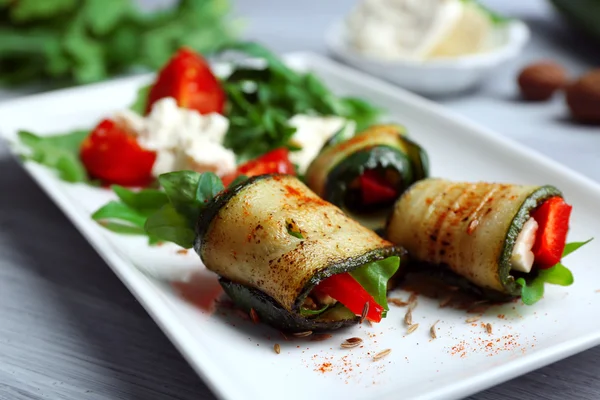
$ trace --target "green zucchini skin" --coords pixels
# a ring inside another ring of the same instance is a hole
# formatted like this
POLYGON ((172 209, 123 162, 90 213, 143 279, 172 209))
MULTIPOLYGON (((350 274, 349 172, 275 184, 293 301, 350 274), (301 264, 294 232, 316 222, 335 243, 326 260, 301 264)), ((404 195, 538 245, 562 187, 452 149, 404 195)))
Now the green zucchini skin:
MULTIPOLYGON (((386 227, 386 238, 394 243, 405 247, 411 256, 412 263, 408 268, 412 271, 418 271, 439 277, 461 287, 465 287, 488 299, 497 300, 520 296, 521 286, 516 284, 514 275, 522 274, 511 272, 510 259, 518 236, 533 210, 551 197, 562 196, 561 192, 553 186, 525 186, 501 184, 453 182, 436 179, 428 179, 416 183, 398 201, 386 227)), ((536 272, 532 271, 527 277, 535 277, 536 272)))
POLYGON ((355 187, 357 179, 368 170, 375 170, 385 173, 392 171, 398 178, 394 183, 398 196, 416 181, 426 178, 429 174, 429 162, 427 154, 423 148, 405 136, 405 129, 398 125, 375 125, 356 136, 340 143, 336 143, 325 147, 309 167, 306 176, 308 186, 323 198, 343 209, 366 226, 374 229, 382 226, 386 216, 393 206, 393 202, 368 206, 362 205, 360 189, 355 187))
POLYGON ((254 309, 258 316, 260 321, 284 332, 302 332, 309 331, 318 332, 335 330, 355 324, 359 321, 359 317, 355 316, 351 318, 338 321, 322 321, 317 318, 307 318, 295 313, 290 313, 282 307, 271 297, 256 289, 221 278, 219 281, 225 292, 234 302, 238 307, 247 312, 254 309))
POLYGON ((197 235, 194 247, 207 268, 220 275, 222 285, 236 303, 244 309, 254 308, 263 321, 286 330, 330 330, 356 322, 356 316, 352 315, 342 321, 315 321, 328 313, 321 314, 318 318, 300 316, 300 308, 312 289, 321 281, 335 274, 349 272, 370 262, 382 260, 391 256, 406 256, 405 250, 389 242, 347 217, 341 210, 318 197, 295 177, 284 175, 264 175, 249 179, 215 197, 207 206, 199 218, 196 229, 197 235), (296 222, 301 237, 291 235, 282 222, 291 219, 296 222))

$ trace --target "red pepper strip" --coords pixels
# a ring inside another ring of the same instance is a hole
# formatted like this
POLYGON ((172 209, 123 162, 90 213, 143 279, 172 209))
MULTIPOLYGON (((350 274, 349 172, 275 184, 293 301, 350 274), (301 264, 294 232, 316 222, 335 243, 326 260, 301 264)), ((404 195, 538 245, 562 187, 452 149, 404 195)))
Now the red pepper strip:
POLYGON ((279 148, 265 154, 258 158, 249 161, 239 166, 237 171, 222 178, 223 184, 227 186, 234 181, 237 176, 244 175, 249 177, 254 176, 276 173, 295 175, 295 169, 289 158, 289 150, 285 148, 279 148))
POLYGON ((569 226, 569 220, 572 209, 572 206, 565 203, 561 197, 553 197, 546 201, 533 212, 532 216, 538 224, 538 229, 535 243, 532 250, 534 254, 536 266, 541 269, 548 269, 560 262, 566 243, 566 239, 569 226))
POLYGON ((398 193, 396 189, 391 186, 376 170, 366 170, 359 178, 361 187, 363 204, 368 205, 385 203, 392 201, 398 197, 398 193))
POLYGON ((348 273, 341 273, 333 276, 322 281, 314 290, 319 293, 328 295, 341 303, 345 306, 352 312, 357 315, 361 315, 364 309, 365 303, 369 302, 369 309, 366 318, 371 321, 376 322, 380 322, 382 318, 383 307, 375 302, 374 298, 348 273))

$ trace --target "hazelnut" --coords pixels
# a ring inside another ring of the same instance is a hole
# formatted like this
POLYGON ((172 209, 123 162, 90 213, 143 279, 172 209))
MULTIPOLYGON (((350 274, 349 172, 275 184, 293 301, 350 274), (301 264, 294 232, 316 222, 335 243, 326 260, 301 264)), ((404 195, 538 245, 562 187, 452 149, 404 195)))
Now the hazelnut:
POLYGON ((600 68, 587 73, 566 88, 566 100, 571 112, 573 118, 583 123, 600 124, 600 68))
POLYGON ((550 99, 555 92, 568 84, 568 78, 565 69, 557 63, 548 61, 544 61, 528 65, 522 70, 518 77, 518 83, 523 97, 528 100, 533 101, 544 101, 550 99))

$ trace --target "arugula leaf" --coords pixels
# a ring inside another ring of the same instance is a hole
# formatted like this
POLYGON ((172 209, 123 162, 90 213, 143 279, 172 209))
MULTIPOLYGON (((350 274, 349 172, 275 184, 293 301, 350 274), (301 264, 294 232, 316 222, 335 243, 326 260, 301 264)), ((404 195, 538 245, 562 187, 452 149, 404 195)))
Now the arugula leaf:
POLYGON ((285 65, 275 54, 258 44, 250 42, 230 43, 219 48, 219 52, 232 51, 240 51, 251 57, 259 57, 266 61, 266 67, 253 69, 246 66, 237 67, 222 83, 228 99, 227 114, 230 119, 230 127, 225 138, 225 146, 231 148, 237 155, 240 162, 251 159, 279 147, 294 147, 290 140, 297 130, 287 122, 295 115, 301 114, 329 116, 336 115, 355 122, 359 128, 363 129, 377 120, 381 111, 360 99, 345 97, 339 97, 332 93, 314 74, 298 72, 285 65))
POLYGON ((582 242, 575 242, 567 243, 563 252, 562 256, 563 258, 575 251, 579 249, 581 247, 587 244, 593 240, 593 238, 591 238, 586 241, 582 242))
POLYGON ((147 218, 144 228, 149 235, 160 239, 160 240, 172 242, 179 245, 184 248, 188 249, 193 247, 195 236, 195 231, 190 225, 190 221, 183 215, 178 212, 172 204, 167 204, 159 210, 147 218))
POLYGON ((544 291, 544 281, 538 277, 532 281, 528 283, 524 278, 519 278, 515 281, 522 286, 521 298, 524 304, 529 305, 533 305, 543 297, 544 291))
POLYGON ((130 106, 130 110, 131 110, 141 115, 144 115, 146 111, 146 107, 148 103, 148 98, 153 84, 149 84, 138 89, 134 103, 130 106))
POLYGON ((350 272, 350 274, 368 293, 372 295, 375 301, 384 308, 384 317, 386 311, 389 310, 387 302, 387 285, 390 278, 398 271, 400 264, 400 258, 397 256, 393 256, 382 260, 369 263, 355 270, 350 272))
POLYGON ((87 173, 79 158, 79 149, 81 144, 90 132, 86 130, 77 130, 67 134, 41 137, 27 131, 19 131, 18 135, 20 142, 29 148, 28 154, 21 154, 25 159, 34 161, 57 171, 61 179, 70 182, 83 182, 88 181, 87 173))
POLYGON ((234 23, 227 16, 230 8, 228 0, 178 0, 169 7, 157 10, 146 10, 139 7, 134 0, 0 0, 0 60, 1 82, 8 84, 19 84, 34 80, 68 83, 80 83, 103 80, 110 75, 125 73, 136 68, 160 68, 179 47, 188 46, 198 51, 209 51, 232 39, 236 35, 234 23))

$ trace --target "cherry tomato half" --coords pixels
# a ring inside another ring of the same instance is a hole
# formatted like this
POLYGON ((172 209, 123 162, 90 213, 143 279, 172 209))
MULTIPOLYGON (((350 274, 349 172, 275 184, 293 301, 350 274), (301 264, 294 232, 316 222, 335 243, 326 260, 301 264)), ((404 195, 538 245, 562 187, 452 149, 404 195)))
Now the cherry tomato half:
POLYGON ((247 162, 239 166, 236 172, 225 176, 222 178, 224 186, 228 186, 237 176, 244 175, 249 177, 254 176, 277 173, 295 175, 295 170, 294 166, 289 159, 289 150, 285 148, 278 148, 255 159, 247 162))
POLYGON ((106 184, 118 184, 128 186, 145 186, 152 180, 152 168, 156 158, 156 153, 141 148, 136 139, 110 119, 104 119, 83 142, 80 151, 80 157, 90 176, 101 180, 106 184))
POLYGON ((190 49, 182 48, 175 54, 159 73, 156 80, 149 93, 146 113, 150 112, 152 106, 157 100, 167 97, 174 97, 179 107, 197 110, 200 114, 217 113, 222 113, 226 99, 225 93, 221 87, 218 80, 213 74, 207 62, 199 55, 190 49))

